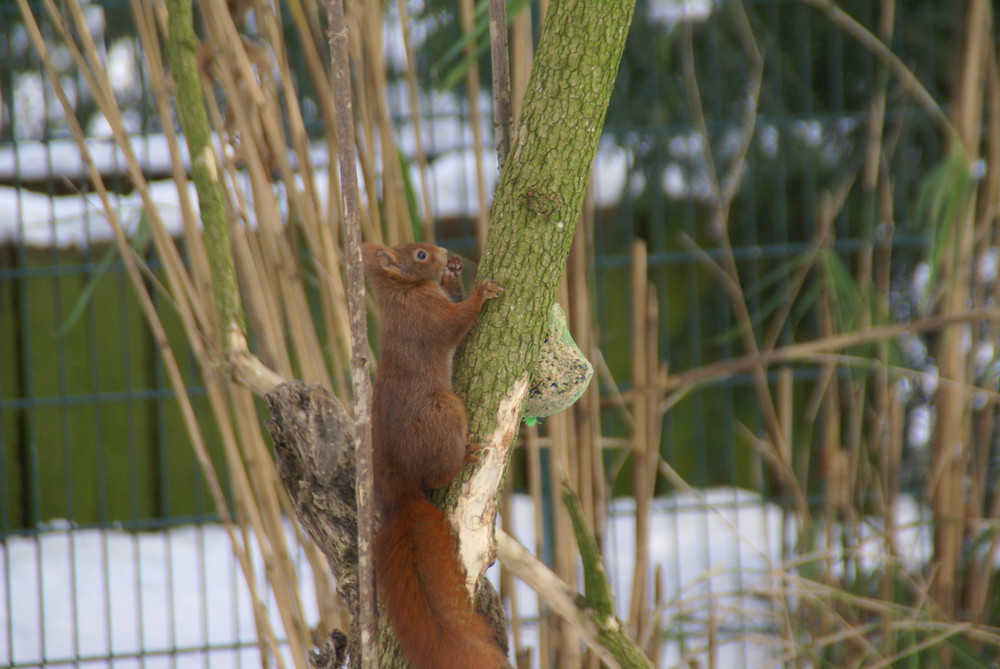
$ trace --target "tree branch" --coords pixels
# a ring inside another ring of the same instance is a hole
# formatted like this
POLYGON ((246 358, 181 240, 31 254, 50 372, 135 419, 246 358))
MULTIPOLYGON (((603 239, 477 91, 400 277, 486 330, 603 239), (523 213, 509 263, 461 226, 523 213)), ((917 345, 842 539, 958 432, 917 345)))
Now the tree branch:
POLYGON ((596 641, 613 656, 624 667, 653 669, 654 665, 636 644, 623 630, 623 625, 614 612, 614 601, 597 541, 586 523, 578 497, 564 481, 562 499, 570 517, 580 553, 585 585, 584 603, 597 630, 596 641))
POLYGON ((374 512, 371 427, 370 413, 371 397, 364 277, 361 252, 360 201, 356 168, 347 29, 340 0, 327 0, 328 33, 331 55, 331 87, 334 92, 334 113, 345 220, 344 225, 344 251, 347 263, 347 283, 351 339, 351 365, 355 418, 355 439, 358 445, 356 462, 357 488, 357 513, 360 605, 354 627, 360 627, 361 658, 363 667, 375 669, 377 660, 375 629, 377 614, 373 556, 374 512))
POLYGON ((489 0, 489 20, 492 70, 492 84, 494 115, 494 130, 498 167, 498 171, 502 172, 510 147, 512 115, 510 66, 509 60, 506 3, 502 0, 489 0))
POLYGON ((309 535, 327 558, 334 576, 338 594, 346 606, 354 622, 348 638, 348 650, 355 663, 360 656, 361 630, 359 623, 359 562, 355 468, 356 442, 355 425, 339 401, 319 385, 307 386, 299 381, 278 385, 265 396, 272 417, 265 423, 274 441, 278 473, 289 493, 298 519, 309 535))
POLYGON ((212 291, 216 309, 217 332, 220 339, 233 323, 245 332, 245 324, 229 235, 224 196, 220 182, 215 151, 211 143, 211 132, 198 73, 196 55, 198 40, 194 32, 191 0, 168 0, 168 28, 165 49, 174 82, 178 112, 192 164, 192 176, 198 197, 199 211, 203 227, 205 248, 209 257, 212 291))
POLYGON ((444 494, 459 532, 463 559, 471 582, 476 582, 490 562, 494 551, 492 536, 497 494, 501 490, 511 445, 519 427, 520 411, 546 330, 558 285, 563 273, 633 10, 635 0, 614 0, 596 4, 585 0, 553 0, 549 7, 510 152, 500 179, 491 211, 491 224, 478 277, 492 279, 506 289, 502 297, 487 304, 477 323, 456 356, 455 390, 464 398, 470 414, 470 432, 485 444, 479 465, 468 468, 444 494), (457 504, 474 496, 476 504, 457 504))

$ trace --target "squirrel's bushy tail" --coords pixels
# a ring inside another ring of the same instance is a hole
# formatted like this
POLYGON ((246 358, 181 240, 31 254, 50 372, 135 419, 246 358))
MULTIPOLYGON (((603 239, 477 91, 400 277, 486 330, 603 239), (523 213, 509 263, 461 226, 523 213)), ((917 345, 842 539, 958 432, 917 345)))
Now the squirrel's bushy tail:
POLYGON ((463 580, 464 569, 457 556, 457 543, 445 514, 430 503, 422 492, 410 483, 396 486, 393 500, 383 500, 381 524, 375 540, 376 575, 379 598, 404 653, 416 669, 492 669, 510 666, 493 639, 493 630, 482 616, 474 610, 463 580))

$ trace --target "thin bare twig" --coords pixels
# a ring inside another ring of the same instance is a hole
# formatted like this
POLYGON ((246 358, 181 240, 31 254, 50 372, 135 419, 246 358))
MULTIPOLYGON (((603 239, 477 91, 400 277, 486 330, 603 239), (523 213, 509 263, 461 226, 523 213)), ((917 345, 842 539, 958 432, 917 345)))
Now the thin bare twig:
POLYGON ((934 317, 908 323, 875 327, 866 330, 841 334, 779 348, 769 351, 724 360, 671 376, 667 381, 667 388, 675 392, 688 392, 691 385, 712 379, 720 379, 752 370, 757 367, 792 361, 808 356, 893 338, 901 335, 932 331, 960 324, 978 321, 1000 321, 1000 307, 974 309, 945 316, 934 317))
POLYGON ((344 252, 347 262, 347 284, 352 347, 351 372, 354 395, 355 433, 357 445, 357 485, 356 489, 358 522, 359 590, 358 617, 354 624, 360 631, 362 667, 376 668, 377 656, 375 625, 377 618, 372 545, 374 536, 374 510, 370 405, 371 401, 369 347, 367 335, 367 318, 361 250, 360 201, 355 159, 354 126, 352 111, 350 70, 348 60, 348 33, 340 0, 327 0, 328 33, 331 55, 331 74, 344 214, 344 252))
POLYGON ((799 1, 824 13, 829 20, 867 49, 885 62, 904 88, 915 100, 950 136, 955 130, 945 113, 931 95, 910 70, 885 44, 867 29, 829 0, 801 0, 799 1))
MULTIPOLYGON (((476 180, 476 192, 478 207, 476 218, 476 237, 478 250, 482 253, 489 227, 490 213, 487 201, 486 174, 482 159, 484 144, 482 128, 482 114, 480 106, 480 85, 479 72, 475 58, 475 44, 471 39, 464 50, 470 63, 466 71, 467 100, 469 107, 469 119, 472 135, 472 150, 476 180)), ((475 29, 475 2, 471 0, 459 0, 458 6, 461 30, 466 35, 471 36, 475 29)))
POLYGON ((406 0, 398 0, 397 5, 404 52, 406 54, 405 63, 408 100, 410 107, 414 133, 414 148, 420 186, 421 205, 423 210, 423 226, 424 240, 430 243, 434 243, 435 233, 432 217, 433 211, 430 202, 430 189, 427 177, 428 173, 427 156, 423 146, 421 120, 415 59, 410 37, 410 20, 406 0))
POLYGON ((508 43, 506 5, 505 0, 489 0, 489 18, 492 70, 494 115, 494 129, 498 168, 498 172, 502 170, 510 148, 512 119, 511 82, 508 43))
MULTIPOLYGON (((745 171, 747 154, 755 131, 756 115, 763 74, 763 59, 757 46, 747 15, 740 3, 732 3, 735 25, 748 62, 748 81, 738 144, 721 180, 717 174, 695 72, 691 28, 686 28, 684 35, 685 54, 683 71, 694 123, 702 139, 703 158, 711 187, 715 207, 711 217, 710 232, 722 251, 721 265, 726 279, 723 283, 727 291, 744 347, 754 356, 761 351, 753 330, 753 321, 742 290, 739 274, 729 238, 729 219, 731 207, 745 171)), ((783 445, 784 438, 768 385, 764 367, 760 366, 752 370, 755 391, 761 406, 765 428, 779 452, 787 452, 783 445)))
POLYGON ((603 646, 598 635, 599 629, 578 604, 579 593, 574 590, 518 542, 501 529, 496 529, 498 555, 505 569, 509 570, 537 593, 544 602, 555 611, 577 631, 584 643, 598 655, 611 668, 620 666, 612 653, 603 646))

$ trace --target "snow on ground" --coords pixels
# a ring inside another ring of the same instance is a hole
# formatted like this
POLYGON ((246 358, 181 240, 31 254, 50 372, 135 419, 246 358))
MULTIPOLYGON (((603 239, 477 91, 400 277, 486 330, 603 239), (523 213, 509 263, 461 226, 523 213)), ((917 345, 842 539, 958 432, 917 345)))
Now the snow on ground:
MULTIPOLYGON (((0 555, 0 665, 60 666, 78 659, 111 654, 125 656, 123 660, 81 662, 83 667, 187 667, 192 666, 231 667, 260 665, 256 648, 211 652, 182 652, 172 657, 171 650, 254 642, 255 630, 249 596, 230 552, 228 537, 220 526, 181 527, 162 532, 136 534, 118 531, 54 529, 33 537, 8 537, 0 555)), ((315 620, 315 601, 310 601, 308 611, 315 620)), ((300 592, 307 597, 312 590, 304 585, 300 592)))
MULTIPOLYGON (((216 525, 184 526, 159 532, 137 533, 109 530, 71 530, 64 522, 34 537, 9 536, 0 547, 0 664, 21 666, 146 667, 259 667, 250 599, 222 528, 216 525), (205 645, 222 645, 224 649, 205 652, 205 645), (99 658, 110 653, 116 657, 110 662, 99 658)), ((691 659, 691 649, 704 644, 707 620, 714 625, 716 667, 767 667, 778 644, 772 602, 760 593, 773 590, 784 550, 791 538, 778 507, 745 490, 720 488, 656 499, 649 546, 652 563, 661 569, 667 606, 666 627, 686 634, 684 647, 674 640, 667 643, 659 665, 667 668, 691 659)), ((636 543, 632 500, 616 500, 610 509, 606 561, 617 599, 619 617, 626 617, 636 543)), ((525 496, 515 497, 515 535, 529 547, 533 538, 531 500, 525 496)), ((300 588, 307 620, 314 624, 317 615, 310 570, 300 557, 300 588)), ((537 615, 537 597, 519 583, 521 616, 537 615)), ((920 515, 915 503, 904 500, 898 521, 905 531, 920 515)), ((917 554, 927 550, 927 536, 908 535, 917 554)), ((529 625, 523 638, 528 645, 536 645, 537 630, 529 625)), ((707 666, 707 656, 695 653, 696 666, 707 666)), ((260 583, 260 559, 254 557, 260 583)), ((281 623, 272 615, 277 630, 281 623)))

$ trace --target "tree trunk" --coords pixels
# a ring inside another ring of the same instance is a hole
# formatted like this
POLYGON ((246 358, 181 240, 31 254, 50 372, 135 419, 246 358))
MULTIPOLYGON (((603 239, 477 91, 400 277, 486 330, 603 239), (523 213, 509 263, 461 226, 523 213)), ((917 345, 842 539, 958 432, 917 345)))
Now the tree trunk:
MULTIPOLYGON (((496 552, 493 533, 496 505, 530 378, 551 313, 551 306, 566 263, 633 10, 635 0, 610 0, 602 4, 577 0, 551 0, 512 148, 494 198, 491 224, 478 277, 492 279, 506 289, 501 298, 489 302, 456 358, 456 391, 464 397, 470 414, 470 431, 485 445, 478 465, 468 468, 441 496, 457 528, 470 585, 477 584, 496 552)), ((268 425, 275 437, 282 476, 295 502, 297 514, 332 563, 339 590, 355 615, 357 611, 356 564, 347 559, 357 539, 350 536, 351 499, 345 483, 330 473, 333 459, 346 469, 342 448, 350 451, 349 427, 337 422, 341 411, 325 408, 318 412, 338 424, 339 437, 321 420, 307 417, 332 399, 295 386, 287 396, 268 395, 274 418, 268 425), (293 417, 305 421, 305 429, 278 431, 293 417), (319 442, 342 442, 337 457, 319 442), (338 514, 347 514, 347 535, 343 530, 338 514)), ((380 632, 379 667, 407 667, 387 629, 380 632)), ((483 587, 477 597, 480 611, 496 604, 496 594, 483 587)), ((324 658, 333 667, 344 647, 334 643, 324 658)), ((353 634, 348 645, 356 651, 357 639, 353 634)), ((502 608, 489 618, 502 618, 502 608)))
POLYGON ((494 521, 513 440, 520 424, 520 413, 569 252, 634 7, 634 0, 610 0, 599 4, 582 0, 551 0, 509 155, 499 181, 491 212, 491 224, 477 278, 490 278, 506 290, 500 298, 489 302, 456 356, 455 390, 464 398, 470 415, 470 433, 485 446, 476 466, 468 467, 441 496, 457 528, 470 588, 476 585, 495 556, 494 521))

